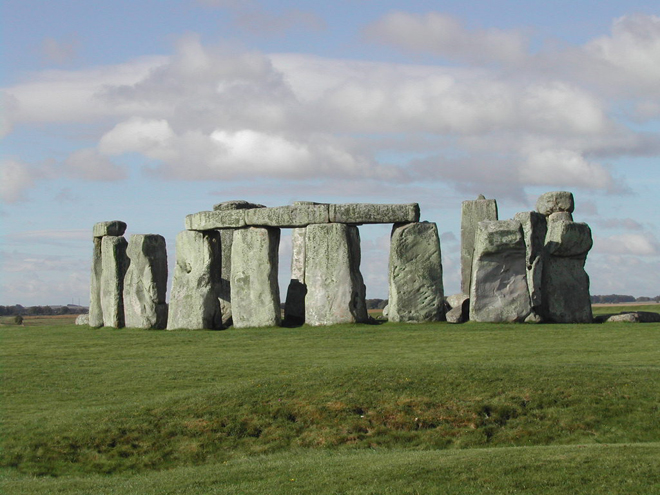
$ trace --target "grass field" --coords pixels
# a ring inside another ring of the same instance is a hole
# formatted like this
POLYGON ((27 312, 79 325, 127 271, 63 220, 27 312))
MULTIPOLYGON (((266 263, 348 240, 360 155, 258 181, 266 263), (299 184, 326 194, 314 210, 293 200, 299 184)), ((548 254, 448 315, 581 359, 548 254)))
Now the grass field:
POLYGON ((1 459, 4 493, 204 494, 222 493, 660 493, 660 324, 548 325, 447 324, 403 325, 399 324, 180 332, 94 329, 54 321, 0 328, 0 363, 3 380, 1 459))

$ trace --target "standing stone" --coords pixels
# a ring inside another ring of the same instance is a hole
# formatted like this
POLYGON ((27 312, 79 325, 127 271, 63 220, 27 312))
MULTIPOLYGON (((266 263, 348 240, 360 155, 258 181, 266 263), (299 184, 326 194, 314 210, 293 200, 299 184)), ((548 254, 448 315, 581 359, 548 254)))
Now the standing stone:
POLYGON ((593 318, 589 290, 589 278, 584 268, 588 251, 592 246, 591 230, 587 224, 561 220, 549 222, 545 242, 545 267, 543 273, 543 304, 544 316, 550 321, 558 323, 591 323, 593 318))
POLYGON ((305 320, 305 299, 307 291, 305 280, 305 247, 306 228, 295 228, 292 232, 292 247, 291 280, 287 292, 285 306, 285 323, 288 325, 302 325, 305 320))
POLYGON ((235 328, 278 326, 281 321, 281 313, 278 280, 278 252, 280 237, 280 228, 250 227, 234 231, 231 259, 231 296, 233 323, 235 328))
POLYGON ((395 322, 427 322, 445 320, 445 313, 442 274, 441 251, 436 223, 423 222, 420 223, 395 224, 392 229, 389 266, 389 297, 388 320, 395 322))
POLYGON ((125 325, 123 296, 123 290, 124 278, 129 261, 126 254, 127 242, 123 236, 105 236, 101 238, 101 261, 102 269, 100 281, 100 297, 103 316, 103 325, 107 327, 121 328, 125 325))
POLYGON ((514 218, 521 223, 523 231, 524 241, 526 249, 525 259, 527 274, 527 280, 530 299, 533 310, 536 315, 542 314, 542 286, 543 280, 542 280, 544 265, 544 247, 547 228, 546 218, 538 212, 522 212, 516 214, 514 218))
MULTIPOLYGON (((218 230, 220 234, 221 258, 221 268, 219 288, 219 295, 222 318, 222 324, 225 328, 231 326, 233 322, 232 316, 230 280, 231 280, 231 255, 233 240, 234 228, 222 228, 218 230)), ((223 212, 241 210, 247 210, 266 207, 264 205, 252 203, 245 200, 230 200, 214 205, 213 210, 223 212)), ((245 212, 241 211, 240 214, 245 216, 245 212)))
POLYGON ((129 328, 162 329, 166 328, 167 318, 166 292, 168 271, 166 245, 165 240, 161 235, 147 234, 136 234, 131 236, 128 244, 127 253, 130 263, 124 279, 124 301, 125 323, 129 328))
POLYGON ((307 287, 307 295, 305 301, 305 320, 307 324, 317 326, 343 323, 366 322, 368 318, 365 300, 366 289, 359 269, 360 259, 360 241, 358 228, 352 225, 331 223, 308 225, 306 235, 305 280, 307 287))
POLYGON ((556 191, 554 192, 548 192, 541 195, 537 201, 536 206, 537 211, 542 214, 548 216, 556 212, 565 212, 572 213, 574 210, 574 198, 572 193, 565 191, 556 191))
POLYGON ((470 320, 481 322, 522 322, 531 314, 532 310, 529 291, 527 286, 526 251, 521 222, 514 220, 484 221, 479 223, 475 238, 475 243, 470 300, 470 320))
POLYGON ((218 229, 220 236, 221 260, 221 268, 219 286, 219 294, 220 307, 222 318, 222 324, 225 328, 231 326, 233 322, 232 316, 231 293, 231 254, 235 229, 218 229))
POLYGON ((167 329, 222 329, 222 322, 218 294, 221 269, 220 234, 216 231, 201 232, 193 231, 183 231, 176 236, 176 260, 171 293, 167 329))
POLYGON ((494 221, 498 219, 498 213, 496 199, 487 200, 482 194, 476 200, 462 201, 461 230, 461 293, 470 294, 470 286, 472 278, 472 269, 474 253, 475 239, 475 235, 479 222, 486 220, 494 221))
POLYGON ((93 328, 103 327, 103 310, 101 304, 101 287, 102 265, 101 247, 102 241, 102 237, 93 237, 93 249, 90 291, 89 324, 93 328))

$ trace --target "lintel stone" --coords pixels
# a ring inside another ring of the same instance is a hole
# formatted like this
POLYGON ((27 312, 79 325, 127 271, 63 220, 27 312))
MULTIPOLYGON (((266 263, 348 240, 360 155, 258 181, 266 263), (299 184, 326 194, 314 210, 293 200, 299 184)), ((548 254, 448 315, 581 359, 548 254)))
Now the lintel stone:
POLYGON ((100 222, 93 225, 93 237, 116 236, 121 236, 125 233, 127 226, 125 222, 117 220, 112 221, 100 222))
POLYGON ((396 223, 402 223, 419 222, 420 214, 420 209, 418 203, 404 204, 378 204, 357 203, 353 204, 347 204, 329 205, 329 219, 330 223, 361 224, 396 223))

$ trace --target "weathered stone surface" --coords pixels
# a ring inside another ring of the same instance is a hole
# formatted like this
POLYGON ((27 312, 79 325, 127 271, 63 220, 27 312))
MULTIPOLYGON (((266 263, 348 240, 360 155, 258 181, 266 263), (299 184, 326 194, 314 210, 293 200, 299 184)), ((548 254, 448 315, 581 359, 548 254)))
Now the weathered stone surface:
POLYGON ((101 285, 102 263, 101 246, 102 242, 101 237, 93 237, 93 244, 92 267, 91 271, 90 294, 89 321, 89 326, 96 328, 103 326, 103 311, 101 303, 101 285))
POLYGON ((176 260, 171 292, 167 329, 222 329, 222 322, 219 298, 219 281, 221 270, 220 234, 216 231, 203 232, 191 231, 181 231, 176 238, 176 260))
POLYGON ((231 294, 233 324, 235 328, 278 326, 281 321, 281 314, 278 281, 278 251, 280 236, 280 230, 275 228, 251 227, 238 230, 234 233, 231 260, 231 294))
POLYGON ((544 318, 551 322, 562 323, 590 323, 592 319, 592 312, 589 291, 589 278, 584 269, 585 257, 567 258, 555 256, 548 256, 545 261, 545 266, 543 277, 544 318))
POLYGON ((544 254, 544 247, 547 230, 547 226, 546 217, 537 212, 522 212, 516 214, 514 218, 522 224, 524 240, 526 249, 525 259, 527 274, 527 281, 531 304, 533 308, 539 308, 542 304, 542 278, 544 254))
POLYGON ((124 277, 128 266, 128 259, 126 253, 127 243, 124 237, 120 236, 105 236, 101 238, 101 262, 102 268, 100 282, 100 298, 103 317, 103 325, 107 327, 122 328, 125 323, 124 315, 123 292, 124 277))
POLYGON ((461 229, 461 291, 466 294, 470 294, 470 286, 472 278, 472 271, 474 248, 475 234, 479 222, 487 220, 493 221, 498 219, 497 203, 494 199, 488 200, 481 195, 477 200, 463 201, 462 204, 461 229))
POLYGON ((89 325, 89 314, 82 314, 78 315, 75 321, 76 326, 77 325, 89 325))
POLYGON ((463 323, 469 320, 469 309, 470 301, 468 295, 462 293, 458 293, 447 297, 446 302, 450 309, 446 313, 446 320, 450 323, 463 323))
POLYGON ((527 284, 525 256, 526 250, 521 222, 514 220, 484 221, 479 223, 475 238, 475 245, 470 300, 470 320, 481 322, 523 322, 532 311, 529 292, 527 284))
POLYGON ((93 237, 114 236, 121 236, 125 233, 127 226, 126 222, 115 220, 113 221, 99 222, 93 225, 93 237))
POLYGON ((358 228, 350 225, 332 223, 307 226, 306 242, 305 279, 307 290, 305 305, 305 323, 316 326, 368 321, 365 299, 366 290, 359 270, 360 258, 360 241, 358 228))
POLYGON ((246 226, 245 217, 246 212, 251 210, 243 209, 235 210, 203 211, 186 216, 185 223, 186 230, 204 231, 221 229, 226 228, 238 228, 246 226))
POLYGON ((162 236, 153 234, 135 234, 130 237, 127 249, 127 253, 130 263, 125 276, 123 294, 124 302, 125 324, 129 328, 162 329, 166 328, 167 320, 167 312, 166 295, 168 274, 166 244, 165 240, 162 236))
POLYGON ((580 223, 564 221, 548 222, 548 229, 545 241, 545 246, 547 253, 554 256, 567 257, 583 256, 590 250, 593 244, 590 227, 585 223, 580 223))
POLYGON ((546 216, 547 216, 555 212, 565 212, 572 213, 574 210, 574 198, 572 193, 565 191, 557 191, 553 192, 549 192, 545 193, 539 197, 536 204, 536 208, 538 212, 546 216))
POLYGON ((627 312, 615 315, 609 316, 604 322, 618 322, 641 323, 655 323, 660 322, 660 313, 640 311, 634 312, 627 312))
POLYGON ((306 228, 297 228, 292 230, 292 247, 291 280, 287 292, 285 306, 285 323, 288 325, 299 325, 304 323, 305 311, 305 298, 307 291, 305 283, 305 244, 306 228))
POLYGON ((265 206, 263 205, 253 203, 243 200, 231 200, 220 203, 214 205, 214 211, 235 210, 239 210, 259 208, 265 208, 265 206))
POLYGON ((291 228, 296 227, 303 227, 310 224, 323 223, 328 223, 329 219, 328 214, 328 205, 299 204, 285 206, 246 210, 245 220, 247 225, 254 226, 262 226, 285 227, 291 228))
POLYGON ((445 319, 444 295, 442 275, 441 250, 436 223, 427 222, 416 223, 395 224, 392 231, 391 238, 389 268, 389 297, 388 320, 395 322, 421 322, 440 321, 445 319))
POLYGON ((560 211, 552 213, 546 218, 548 223, 552 222, 561 221, 573 221, 573 217, 571 213, 567 212, 560 211))
POLYGON ((222 323, 223 327, 228 327, 232 325, 231 286, 231 254, 233 243, 233 236, 236 229, 219 229, 220 236, 221 258, 221 269, 219 285, 218 284, 219 291, 218 295, 219 299, 222 318, 222 323))
POLYGON ((329 205, 329 221, 333 223, 358 224, 397 223, 419 222, 420 214, 420 209, 418 203, 406 204, 377 204, 357 203, 355 204, 347 204, 329 205))

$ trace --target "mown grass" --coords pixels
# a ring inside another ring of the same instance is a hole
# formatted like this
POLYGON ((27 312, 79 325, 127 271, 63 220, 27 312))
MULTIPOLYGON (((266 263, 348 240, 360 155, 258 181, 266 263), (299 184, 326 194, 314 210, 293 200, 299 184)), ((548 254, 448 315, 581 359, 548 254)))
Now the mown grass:
MULTIPOLYGON (((585 480, 607 475, 614 485, 628 482, 628 470, 657 464, 660 435, 660 325, 506 325, 470 324, 455 326, 442 323, 425 325, 338 326, 329 328, 259 329, 183 332, 96 329, 63 325, 0 329, 3 388, 3 449, 0 457, 9 485, 19 494, 49 486, 50 493, 78 493, 67 488, 80 481, 98 487, 116 486, 116 493, 129 484, 142 487, 133 493, 258 493, 283 465, 294 462, 304 477, 327 468, 327 481, 304 485, 311 491, 334 493, 322 484, 342 475, 374 493, 430 493, 438 462, 456 471, 454 482, 471 475, 462 462, 484 462, 483 472, 463 489, 472 490, 489 480, 506 494, 530 476, 567 472, 577 476, 576 466, 583 466, 585 480), (391 481, 376 481, 389 464, 398 466, 400 476, 411 468, 410 481, 401 483, 403 490, 386 491, 391 481), (552 445, 550 450, 505 448, 552 445), (628 455, 638 459, 609 470, 628 455), (180 473, 181 484, 170 485, 174 473, 180 473), (500 455, 510 458, 512 474, 500 455), (228 484, 218 482, 220 468, 228 484), (195 479, 207 480, 194 490, 195 479), (617 449, 595 448, 616 443, 617 449), (419 461, 418 471, 406 465, 419 461)), ((292 486, 283 482, 280 488, 260 492, 289 493, 292 486)), ((657 476, 641 485, 647 492, 658 484, 657 476)), ((561 493, 551 482, 543 493, 561 493)), ((335 493, 351 493, 349 483, 335 493)))

